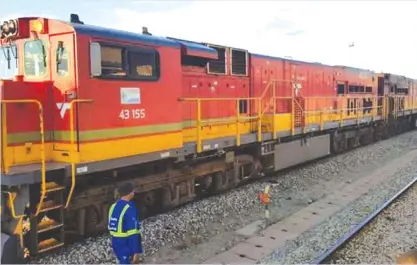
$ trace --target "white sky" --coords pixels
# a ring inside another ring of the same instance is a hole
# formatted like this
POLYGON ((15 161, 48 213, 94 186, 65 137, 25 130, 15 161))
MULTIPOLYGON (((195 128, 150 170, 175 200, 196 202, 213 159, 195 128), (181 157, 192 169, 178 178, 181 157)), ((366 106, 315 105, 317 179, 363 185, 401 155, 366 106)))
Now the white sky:
POLYGON ((144 1, 113 0, 81 1, 75 5, 70 1, 55 2, 48 0, 41 0, 38 6, 27 5, 28 0, 17 0, 23 2, 4 15, 5 10, 0 10, 0 16, 15 17, 19 15, 38 16, 68 20, 70 13, 80 13, 80 18, 84 23, 137 32, 141 32, 142 26, 147 26, 152 34, 186 39, 247 49, 251 52, 274 56, 289 56, 295 59, 318 62, 335 65, 345 65, 373 70, 377 72, 384 71, 417 78, 417 0, 399 1, 315 1, 282 1, 278 0, 262 1, 212 1, 200 0, 164 1, 160 0, 144 1), (353 48, 347 47, 351 42, 355 44, 353 48))
MULTIPOLYGON (((417 1, 280 1, 196 1, 191 5, 174 9, 164 8, 159 11, 156 7, 151 11, 141 11, 140 2, 135 3, 135 7, 106 10, 106 15, 109 19, 106 26, 137 32, 141 31, 142 26, 147 26, 149 31, 155 35, 168 36, 247 49, 251 52, 274 56, 290 56, 295 59, 334 64, 340 64, 362 68, 399 74, 417 78, 417 1), (347 46, 353 41, 355 45, 352 49, 347 46)), ((160 6, 164 6, 163 1, 154 1, 160 6)), ((174 1, 169 1, 169 7, 175 6, 174 1)))

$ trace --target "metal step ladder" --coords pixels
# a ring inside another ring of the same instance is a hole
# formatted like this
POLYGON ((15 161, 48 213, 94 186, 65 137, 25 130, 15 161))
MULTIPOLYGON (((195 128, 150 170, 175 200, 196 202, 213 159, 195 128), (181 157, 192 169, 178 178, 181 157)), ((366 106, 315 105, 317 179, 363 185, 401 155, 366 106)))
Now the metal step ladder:
POLYGON ((294 111, 295 122, 294 126, 297 128, 303 128, 305 125, 304 104, 305 106, 304 98, 300 96, 294 98, 295 102, 294 111))
POLYGON ((30 255, 33 256, 59 248, 64 246, 64 199, 65 187, 63 183, 51 182, 46 182, 46 196, 39 213, 37 216, 31 216, 30 219, 29 244, 28 244, 30 255))

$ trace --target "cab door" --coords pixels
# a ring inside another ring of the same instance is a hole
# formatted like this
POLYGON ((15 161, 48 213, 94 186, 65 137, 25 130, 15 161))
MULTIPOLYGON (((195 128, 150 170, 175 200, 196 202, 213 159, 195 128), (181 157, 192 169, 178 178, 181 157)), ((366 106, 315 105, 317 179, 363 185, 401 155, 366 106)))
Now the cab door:
MULTIPOLYGON (((51 79, 53 82, 51 95, 52 93, 53 127, 54 129, 52 133, 53 145, 53 149, 56 151, 69 151, 70 133, 70 102, 76 98, 77 88, 74 46, 75 46, 75 35, 72 33, 54 35, 50 37, 50 45, 51 79)), ((76 117, 74 117, 74 141, 78 146, 78 134, 76 133, 77 127, 76 117)), ((76 104, 74 104, 74 116, 76 116, 76 104)))

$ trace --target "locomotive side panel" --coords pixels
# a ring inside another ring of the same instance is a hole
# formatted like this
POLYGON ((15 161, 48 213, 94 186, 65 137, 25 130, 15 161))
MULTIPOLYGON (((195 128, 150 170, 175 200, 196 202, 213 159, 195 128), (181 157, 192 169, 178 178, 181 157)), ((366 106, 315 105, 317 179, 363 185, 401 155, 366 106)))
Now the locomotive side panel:
MULTIPOLYGON (((331 120, 331 112, 333 105, 334 95, 332 95, 331 87, 329 86, 329 82, 325 74, 325 66, 320 64, 312 63, 302 63, 300 68, 305 69, 307 80, 304 85, 301 83, 300 93, 304 99, 304 105, 306 124, 320 124, 320 119, 327 120, 331 120)), ((297 82, 300 83, 299 79, 303 79, 305 77, 297 73, 297 82)))
MULTIPOLYGON (((260 101, 260 110, 265 113, 261 121, 271 132, 275 127, 275 131, 288 131, 291 126, 291 97, 292 89, 291 78, 293 66, 291 64, 289 60, 256 54, 251 54, 251 67, 254 74, 253 77, 253 86, 252 88, 256 97, 262 97, 260 101), (271 101, 275 94, 275 111, 271 101), (272 122, 274 118, 276 122, 272 122), (276 81, 273 83, 270 81, 276 81)), ((258 109, 258 104, 255 105, 258 109)))
MULTIPOLYGON (((255 73, 253 82, 256 95, 264 93, 264 97, 262 101, 262 108, 266 107, 274 93, 271 89, 264 90, 268 85, 269 80, 276 80, 275 89, 276 102, 275 111, 270 111, 275 113, 275 129, 279 131, 286 132, 290 131, 292 127, 292 123, 291 119, 299 119, 295 122, 300 126, 304 123, 309 124, 319 124, 321 119, 328 121, 337 119, 335 114, 337 107, 336 93, 334 88, 333 73, 332 67, 316 63, 309 63, 260 55, 252 55, 252 67, 255 73), (304 116, 292 117, 293 107, 295 113, 302 112, 304 116), (320 110, 324 112, 322 115, 319 114, 320 110)), ((272 127, 272 117, 268 116, 263 121, 272 127)))
POLYGON ((237 70, 241 70, 248 66, 248 61, 244 56, 245 52, 240 50, 240 57, 236 56, 236 51, 231 48, 209 45, 210 48, 216 49, 219 55, 218 59, 206 60, 207 64, 197 62, 203 58, 183 58, 183 63, 188 65, 183 66, 183 97, 193 100, 183 102, 184 118, 183 124, 184 142, 193 142, 197 141, 197 100, 200 99, 200 107, 201 129, 199 133, 202 140, 208 140, 235 136, 238 129, 241 134, 246 134, 250 132, 251 123, 244 119, 250 115, 251 107, 251 102, 247 99, 250 95, 250 86, 249 77, 244 75, 234 75, 233 72, 236 72, 236 64, 241 68, 237 70), (236 119, 238 113, 242 122, 236 125, 236 119), (230 59, 235 58, 235 61, 230 59))
POLYGON ((95 29, 81 27, 76 30, 79 34, 77 47, 79 55, 78 70, 80 74, 79 98, 93 100, 92 104, 79 104, 78 126, 79 130, 80 161, 93 161, 125 157, 142 154, 160 153, 159 159, 169 157, 171 150, 181 147, 183 142, 182 135, 181 106, 178 100, 181 96, 180 48, 174 41, 159 42, 152 39, 153 43, 147 38, 133 38, 120 32, 120 40, 111 39, 106 37, 106 32, 95 29), (102 75, 98 77, 91 77, 89 68, 90 54, 89 42, 95 42, 100 44, 102 75))

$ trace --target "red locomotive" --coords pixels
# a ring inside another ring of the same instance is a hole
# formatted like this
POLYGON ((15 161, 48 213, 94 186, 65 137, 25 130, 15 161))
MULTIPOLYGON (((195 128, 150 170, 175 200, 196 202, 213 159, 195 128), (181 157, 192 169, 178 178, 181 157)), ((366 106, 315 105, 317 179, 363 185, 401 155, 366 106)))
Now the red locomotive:
POLYGON ((191 201, 202 194, 220 192, 261 176, 267 171, 275 171, 344 150, 416 127, 417 95, 417 81, 404 77, 341 66, 332 66, 253 54, 246 50, 178 39, 153 36, 146 30, 141 34, 86 25, 74 14, 70 22, 44 18, 20 18, 4 22, 1 28, 1 49, 0 56, 2 123, 2 174, 1 178, 2 200, 2 241, 15 246, 19 253, 40 254, 64 245, 66 230, 88 237, 106 229, 108 208, 113 201, 115 184, 130 180, 141 191, 137 201, 143 213, 147 215, 191 201))

